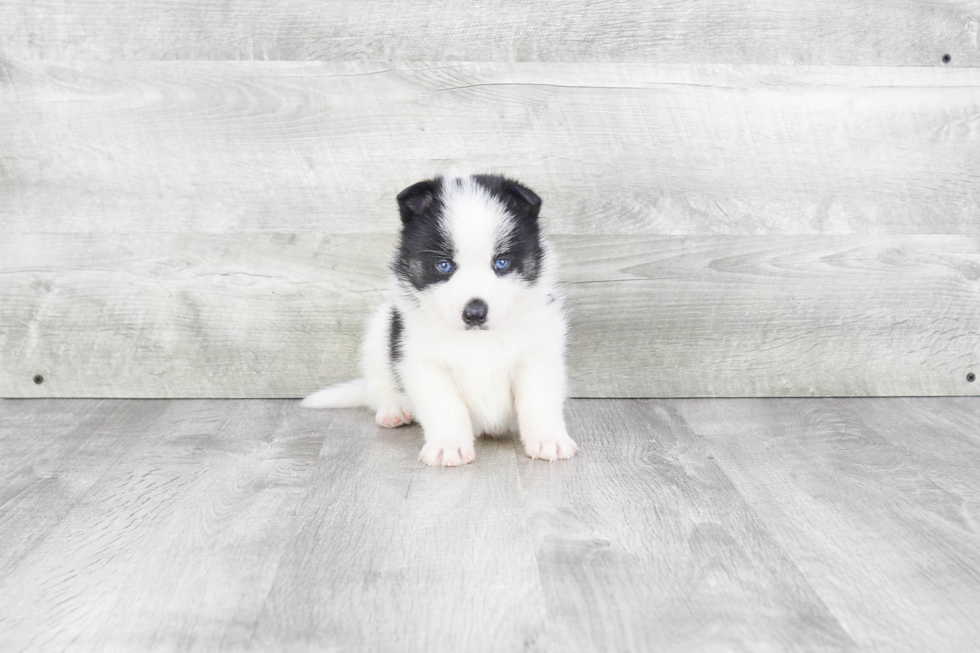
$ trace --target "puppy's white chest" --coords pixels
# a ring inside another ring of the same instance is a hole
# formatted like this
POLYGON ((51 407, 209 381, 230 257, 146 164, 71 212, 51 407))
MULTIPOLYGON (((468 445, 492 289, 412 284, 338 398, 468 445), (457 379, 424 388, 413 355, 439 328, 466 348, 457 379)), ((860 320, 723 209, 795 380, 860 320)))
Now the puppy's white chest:
POLYGON ((465 360, 452 361, 451 368, 458 388, 469 410, 475 433, 480 434, 502 434, 516 431, 517 425, 513 388, 512 373, 513 362, 499 352, 482 352, 465 360))

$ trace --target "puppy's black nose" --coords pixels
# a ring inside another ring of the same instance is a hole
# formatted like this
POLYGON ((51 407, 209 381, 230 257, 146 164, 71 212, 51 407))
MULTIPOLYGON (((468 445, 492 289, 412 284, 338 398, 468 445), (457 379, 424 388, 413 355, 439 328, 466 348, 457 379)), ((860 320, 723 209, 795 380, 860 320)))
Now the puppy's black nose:
POLYGON ((473 299, 464 307, 462 316, 463 320, 467 325, 474 326, 482 325, 487 320, 488 306, 482 299, 473 299))

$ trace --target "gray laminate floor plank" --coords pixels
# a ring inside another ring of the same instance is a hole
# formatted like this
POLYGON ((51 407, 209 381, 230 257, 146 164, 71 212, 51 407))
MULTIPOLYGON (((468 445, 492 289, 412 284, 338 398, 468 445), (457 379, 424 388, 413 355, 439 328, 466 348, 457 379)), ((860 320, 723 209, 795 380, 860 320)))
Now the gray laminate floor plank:
POLYGON ((114 401, 73 400, 19 401, 0 401, 0 579, 11 573, 22 557, 39 545, 76 505, 85 498, 93 486, 123 457, 140 444, 135 435, 165 410, 163 402, 126 403, 114 401))
POLYGON ((380 430, 366 411, 307 411, 292 401, 0 400, 0 651, 93 650, 621 651, 816 650, 968 651, 980 637, 980 546, 976 488, 980 486, 980 400, 934 399, 594 400, 569 402, 569 426, 582 448, 575 460, 552 463, 527 460, 513 440, 479 440, 475 464, 461 469, 429 469, 416 462, 422 438, 418 427, 380 430))
POLYGON ((945 490, 942 510, 951 528, 960 531, 964 538, 976 541, 980 534, 980 401, 972 398, 948 397, 935 399, 905 398, 889 402, 855 400, 844 404, 852 413, 858 412, 866 424, 872 425, 876 432, 895 446, 910 466, 920 470, 937 486, 945 490))
POLYGON ((545 465, 521 459, 520 466, 550 618, 547 641, 555 651, 829 651, 854 650, 854 644, 710 455, 700 440, 691 433, 672 402, 590 400, 573 402, 568 413, 572 434, 581 447, 581 455, 567 463, 545 465))
POLYGON ((367 411, 349 410, 318 414, 330 417, 311 491, 298 508, 299 529, 281 563, 254 640, 256 649, 391 651, 516 651, 533 641, 545 622, 544 605, 518 475, 516 454, 510 441, 481 439, 476 446, 477 463, 463 468, 427 468, 416 461, 423 441, 418 426, 389 430, 377 428, 367 411))
MULTIPOLYGON (((944 467, 933 462, 928 466, 883 434, 890 430, 881 411, 893 412, 896 419, 907 420, 925 406, 942 406, 946 399, 890 400, 844 399, 788 400, 692 400, 678 404, 695 433, 703 437, 722 468, 854 640, 865 649, 896 651, 973 651, 980 640, 980 541, 975 524, 963 519, 962 497, 945 489, 949 478, 944 467)), ((968 411, 980 410, 980 402, 973 400, 958 404, 968 411)))
MULTIPOLYGON (((250 638, 290 530, 291 509, 315 466, 322 436, 313 429, 298 426, 289 418, 299 410, 295 402, 237 401, 128 401, 101 403, 111 407, 108 426, 90 421, 88 437, 69 425, 62 435, 81 440, 87 456, 94 459, 103 445, 108 455, 104 474, 62 515, 49 534, 0 577, 0 650, 48 651, 53 650, 241 650, 250 638), (124 425, 110 423, 122 412, 132 416, 124 425)), ((50 463, 51 476, 67 486, 74 482, 77 453, 65 451, 50 463)), ((36 504, 17 510, 23 519, 62 508, 60 496, 50 495, 45 506, 36 504)), ((1 440, 6 447, 18 430, 5 425, 1 440)), ((41 415, 52 402, 30 402, 41 415)), ((86 402, 76 402, 82 417, 86 402)))

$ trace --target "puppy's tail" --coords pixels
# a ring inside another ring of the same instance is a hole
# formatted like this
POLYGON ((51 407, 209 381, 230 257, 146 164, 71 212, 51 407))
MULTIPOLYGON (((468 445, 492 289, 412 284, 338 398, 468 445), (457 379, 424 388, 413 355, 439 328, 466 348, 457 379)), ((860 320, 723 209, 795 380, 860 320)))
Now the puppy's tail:
POLYGON ((358 407, 365 406, 367 398, 367 385, 363 378, 334 385, 322 390, 313 393, 302 400, 301 406, 314 409, 358 407))

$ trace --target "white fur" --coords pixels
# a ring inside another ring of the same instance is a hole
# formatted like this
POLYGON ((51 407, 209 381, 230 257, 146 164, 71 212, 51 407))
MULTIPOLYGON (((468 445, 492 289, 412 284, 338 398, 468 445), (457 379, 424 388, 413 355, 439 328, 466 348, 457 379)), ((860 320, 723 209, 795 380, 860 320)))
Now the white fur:
POLYGON ((312 394, 303 399, 301 403, 303 407, 316 409, 329 408, 340 408, 362 406, 366 403, 367 391, 366 381, 362 378, 338 384, 312 394))
POLYGON ((443 197, 446 225, 455 249, 455 272, 449 280, 421 292, 393 277, 389 301, 379 306, 370 319, 361 352, 362 380, 341 384, 306 397, 302 405, 310 407, 368 406, 376 411, 376 423, 389 427, 411 422, 414 416, 422 424, 425 440, 419 459, 430 465, 455 466, 474 460, 474 438, 480 435, 501 435, 518 431, 528 457, 545 459, 570 458, 578 448, 566 431, 562 408, 566 397, 565 350, 566 320, 557 281, 555 257, 546 241, 541 273, 533 286, 515 276, 497 276, 492 267, 501 235, 507 232, 507 221, 511 219, 504 207, 466 176, 458 186, 447 177, 443 197), (391 306, 396 306, 403 317, 402 352, 396 380, 388 360, 391 306), (462 317, 463 307, 473 298, 482 298, 488 306, 487 330, 466 330, 462 317))

